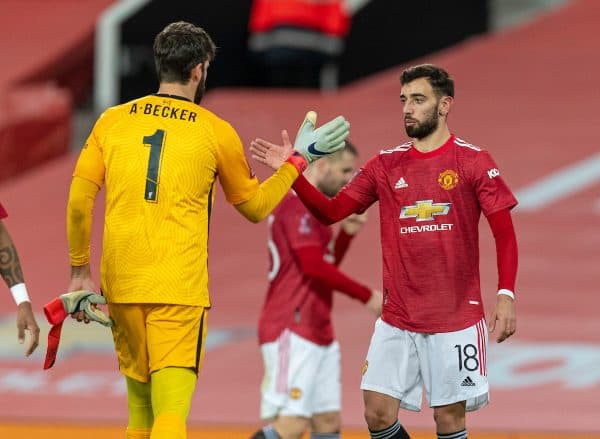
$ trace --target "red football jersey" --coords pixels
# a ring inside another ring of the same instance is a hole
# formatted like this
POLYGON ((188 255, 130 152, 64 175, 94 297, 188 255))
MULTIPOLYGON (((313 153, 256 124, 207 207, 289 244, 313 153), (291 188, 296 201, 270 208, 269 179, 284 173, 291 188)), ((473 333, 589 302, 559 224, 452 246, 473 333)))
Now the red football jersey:
POLYGON ((318 222, 294 193, 289 193, 268 218, 270 232, 268 244, 271 260, 269 278, 270 284, 259 322, 259 343, 265 343, 275 341, 284 329, 288 329, 304 338, 321 345, 330 344, 334 339, 331 315, 333 291, 305 276, 302 272, 294 254, 296 250, 308 246, 317 246, 322 250, 323 258, 330 263, 334 262, 332 239, 333 234, 331 228, 318 222))
POLYGON ((420 153, 409 143, 384 151, 369 161, 342 191, 360 203, 365 209, 379 200, 383 265, 384 301, 382 319, 395 327, 422 333, 451 332, 471 326, 484 316, 480 289, 478 227, 481 211, 487 216, 499 210, 514 207, 517 201, 501 177, 498 168, 489 153, 452 135, 443 146, 429 153, 420 153))

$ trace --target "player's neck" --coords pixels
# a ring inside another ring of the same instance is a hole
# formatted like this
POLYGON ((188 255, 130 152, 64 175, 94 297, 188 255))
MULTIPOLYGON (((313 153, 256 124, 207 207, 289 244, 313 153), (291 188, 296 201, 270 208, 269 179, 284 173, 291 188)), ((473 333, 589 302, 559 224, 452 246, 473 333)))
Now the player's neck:
POLYGON ((158 94, 164 94, 176 96, 184 97, 192 101, 194 100, 194 91, 190 85, 191 84, 168 83, 161 83, 159 87, 158 94))
POLYGON ((439 148, 445 144, 448 140, 450 138, 451 134, 446 124, 441 125, 432 133, 428 136, 420 139, 413 138, 413 144, 416 150, 420 152, 425 153, 433 151, 439 148))

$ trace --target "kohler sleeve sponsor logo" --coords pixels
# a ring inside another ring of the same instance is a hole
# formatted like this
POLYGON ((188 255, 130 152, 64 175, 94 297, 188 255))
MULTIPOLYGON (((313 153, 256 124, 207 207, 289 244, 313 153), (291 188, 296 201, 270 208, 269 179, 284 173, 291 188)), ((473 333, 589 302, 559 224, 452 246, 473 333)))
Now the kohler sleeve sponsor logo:
POLYGON ((498 169, 496 168, 492 168, 487 171, 487 173, 490 179, 492 179, 500 175, 500 173, 498 169))
MULTIPOLYGON (((417 223, 434 220, 436 216, 443 216, 447 215, 451 207, 451 203, 434 203, 433 200, 418 200, 415 205, 403 206, 401 209, 400 219, 409 219, 414 218, 417 223)), ((400 233, 405 234, 426 232, 451 231, 453 226, 453 223, 444 223, 440 224, 432 223, 434 224, 429 224, 409 226, 404 226, 400 227, 400 233)))

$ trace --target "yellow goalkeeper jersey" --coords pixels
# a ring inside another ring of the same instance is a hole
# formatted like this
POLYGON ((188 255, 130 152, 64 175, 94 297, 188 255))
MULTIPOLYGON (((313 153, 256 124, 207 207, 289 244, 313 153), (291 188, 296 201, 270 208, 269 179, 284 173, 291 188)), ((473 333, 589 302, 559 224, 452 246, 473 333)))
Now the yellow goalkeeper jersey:
POLYGON ((231 125, 207 110, 183 98, 169 95, 151 95, 109 109, 99 118, 82 150, 73 175, 106 186, 106 204, 101 271, 101 288, 108 301, 115 303, 158 303, 209 306, 207 260, 208 231, 211 207, 214 200, 214 188, 217 175, 230 204, 238 204, 247 201, 256 193, 259 182, 252 174, 245 157, 240 139, 231 125))

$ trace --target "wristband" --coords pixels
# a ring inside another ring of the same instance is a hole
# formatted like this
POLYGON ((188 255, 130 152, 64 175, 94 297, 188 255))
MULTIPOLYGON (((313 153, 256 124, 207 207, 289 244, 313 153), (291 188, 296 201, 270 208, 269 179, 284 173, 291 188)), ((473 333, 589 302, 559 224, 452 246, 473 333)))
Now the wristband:
POLYGON ((293 166, 297 169, 299 175, 302 175, 307 166, 307 161, 305 157, 296 150, 293 150, 289 157, 287 158, 286 162, 290 163, 293 166))
POLYGON ((507 289, 500 289, 497 293, 497 295, 505 295, 509 297, 514 300, 515 300, 515 296, 513 292, 507 289))
POLYGON ((11 293, 17 306, 24 302, 28 302, 30 301, 25 284, 23 283, 19 283, 14 285, 10 289, 11 293))

